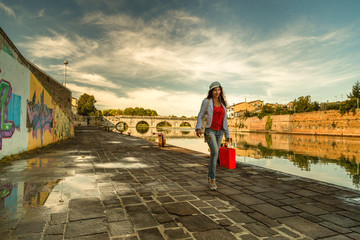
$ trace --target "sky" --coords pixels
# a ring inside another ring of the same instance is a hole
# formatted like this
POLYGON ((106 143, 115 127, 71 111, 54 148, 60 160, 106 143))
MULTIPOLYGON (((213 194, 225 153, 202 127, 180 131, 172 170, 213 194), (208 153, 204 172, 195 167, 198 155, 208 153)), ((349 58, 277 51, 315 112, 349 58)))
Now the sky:
POLYGON ((65 0, 61 1, 35 0, 0 0, 0 26, 24 56, 58 81, 64 83, 64 60, 68 61, 66 85, 72 92, 73 97, 79 98, 84 92, 95 96, 97 109, 124 109, 128 107, 142 107, 156 110, 159 115, 194 116, 198 114, 202 99, 206 97, 210 85, 214 80, 221 83, 229 105, 236 103, 260 99, 267 103, 287 103, 301 96, 310 95, 312 101, 324 102, 345 100, 353 85, 360 77, 360 1, 356 0, 147 0, 65 0))

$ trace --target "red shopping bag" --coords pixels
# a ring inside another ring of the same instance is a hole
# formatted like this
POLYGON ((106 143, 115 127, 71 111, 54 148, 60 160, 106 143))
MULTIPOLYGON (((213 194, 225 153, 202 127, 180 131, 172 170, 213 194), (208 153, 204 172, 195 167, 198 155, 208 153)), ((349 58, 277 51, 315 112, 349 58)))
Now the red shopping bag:
POLYGON ((221 166, 229 169, 233 169, 236 168, 235 153, 235 149, 233 148, 224 147, 220 147, 219 151, 220 165, 221 166))

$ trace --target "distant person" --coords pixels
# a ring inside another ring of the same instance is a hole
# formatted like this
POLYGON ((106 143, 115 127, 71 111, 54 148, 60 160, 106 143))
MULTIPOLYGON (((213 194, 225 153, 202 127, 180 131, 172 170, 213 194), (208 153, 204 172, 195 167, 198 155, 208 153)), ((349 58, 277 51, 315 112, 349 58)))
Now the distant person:
POLYGON ((225 132, 225 141, 229 143, 229 132, 227 119, 226 114, 226 102, 221 84, 218 82, 214 82, 210 85, 207 97, 203 100, 201 106, 200 111, 197 118, 196 131, 196 136, 201 137, 202 133, 201 128, 202 123, 203 115, 207 115, 207 121, 205 125, 205 129, 204 136, 207 143, 211 151, 208 170, 208 183, 211 190, 216 190, 217 188, 215 175, 216 171, 216 164, 219 157, 219 150, 222 140, 224 134, 225 132))

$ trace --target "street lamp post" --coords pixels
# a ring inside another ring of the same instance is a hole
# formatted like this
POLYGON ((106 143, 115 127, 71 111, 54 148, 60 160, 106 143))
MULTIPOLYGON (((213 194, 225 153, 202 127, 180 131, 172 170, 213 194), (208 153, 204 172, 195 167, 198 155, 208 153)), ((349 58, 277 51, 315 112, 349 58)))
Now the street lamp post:
POLYGON ((68 63, 69 62, 65 60, 64 63, 64 84, 66 87, 66 72, 68 63))

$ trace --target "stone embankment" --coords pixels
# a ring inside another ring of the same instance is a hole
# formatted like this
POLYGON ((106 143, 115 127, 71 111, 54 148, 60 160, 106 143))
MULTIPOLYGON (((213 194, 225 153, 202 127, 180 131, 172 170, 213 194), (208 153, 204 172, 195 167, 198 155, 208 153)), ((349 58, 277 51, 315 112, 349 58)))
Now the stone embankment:
POLYGON ((357 110, 354 115, 352 112, 341 115, 339 111, 333 110, 328 111, 319 111, 307 113, 299 113, 291 115, 278 115, 266 116, 260 120, 258 117, 229 119, 229 124, 230 128, 242 131, 259 132, 274 132, 281 133, 304 134, 329 135, 346 136, 360 136, 360 110, 357 110))

